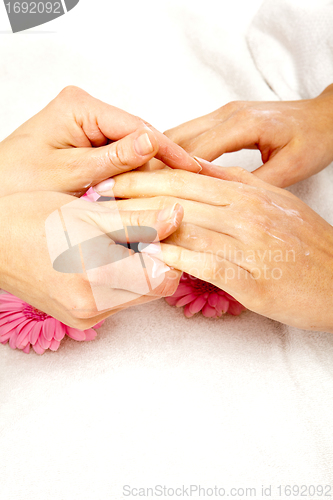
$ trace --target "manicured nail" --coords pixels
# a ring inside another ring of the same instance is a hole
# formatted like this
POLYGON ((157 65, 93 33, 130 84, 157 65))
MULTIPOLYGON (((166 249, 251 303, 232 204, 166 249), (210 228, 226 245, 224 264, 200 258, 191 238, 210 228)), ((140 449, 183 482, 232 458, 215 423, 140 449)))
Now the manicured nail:
POLYGON ((145 256, 145 260, 152 262, 152 267, 151 274, 152 278, 156 278, 169 271, 170 271, 170 268, 165 264, 161 261, 154 258, 147 254, 145 256))
POLYGON ((95 191, 98 193, 106 192, 112 190, 115 184, 115 182, 113 178, 108 178, 110 179, 105 180, 93 187, 94 191, 95 191))
POLYGON ((195 156, 194 155, 194 159, 201 167, 201 171, 202 169, 202 167, 210 167, 215 166, 215 165, 208 161, 199 157, 195 156))
POLYGON ((177 210, 179 209, 180 205, 177 203, 175 203, 171 208, 169 207, 164 208, 164 209, 159 212, 157 217, 158 221, 164 222, 171 218, 173 216, 177 206, 178 206, 177 210))
POLYGON ((134 147, 137 153, 142 156, 146 156, 154 151, 154 148, 147 133, 144 133, 137 137, 134 143, 134 147))
POLYGON ((154 262, 154 265, 152 271, 152 277, 155 278, 156 278, 169 271, 170 271, 170 267, 161 262, 154 262))
POLYGON ((160 252, 161 250, 159 246, 155 244, 152 243, 150 244, 140 242, 138 245, 138 249, 140 253, 141 252, 151 254, 155 254, 160 252))
POLYGON ((198 170, 196 173, 200 173, 202 171, 202 167, 199 162, 196 158, 197 157, 193 157, 193 159, 197 164, 199 169, 198 170))

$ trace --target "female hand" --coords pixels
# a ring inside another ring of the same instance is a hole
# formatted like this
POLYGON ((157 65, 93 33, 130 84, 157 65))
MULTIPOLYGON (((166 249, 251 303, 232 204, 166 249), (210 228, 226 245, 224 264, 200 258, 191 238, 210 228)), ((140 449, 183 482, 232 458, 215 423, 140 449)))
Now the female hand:
POLYGON ((83 330, 89 328, 110 315, 124 308, 173 294, 177 287, 181 273, 170 269, 157 259, 133 251, 134 242, 150 243, 169 236, 180 224, 183 214, 182 206, 168 206, 165 212, 145 210, 141 212, 119 211, 115 201, 109 208, 64 194, 52 192, 32 192, 15 194, 0 198, 1 223, 0 258, 0 287, 66 324, 83 330))
POLYGON ((67 87, 44 109, 21 126, 0 144, 0 176, 1 180, 0 197, 22 191, 43 190, 58 191, 79 196, 85 193, 90 186, 119 173, 130 170, 145 164, 155 155, 170 167, 187 169, 196 172, 201 170, 198 164, 180 147, 172 142, 161 133, 146 124, 143 120, 117 108, 104 103, 92 97, 81 89, 74 87, 67 87))
POLYGON ((179 202, 184 207, 185 215, 180 228, 161 245, 163 251, 153 254, 168 265, 216 285, 230 294, 248 309, 278 321, 300 328, 333 332, 333 230, 331 226, 299 199, 287 191, 270 185, 241 168, 221 168, 223 174, 229 181, 194 175, 188 172, 166 169, 153 172, 134 172, 116 176, 113 191, 116 197, 131 198, 146 196, 150 198, 119 201, 119 208, 127 210, 140 210, 142 206, 160 210, 167 203, 179 202))
MULTIPOLYGON (((253 172, 259 178, 276 186, 286 187, 315 174, 333 162, 333 83, 319 96, 313 99, 283 102, 231 102, 211 113, 183 124, 164 133, 172 140, 184 148, 189 154, 211 161, 225 153, 246 149, 258 148, 261 153, 263 165, 253 172)), ((201 174, 221 177, 220 167, 214 165, 207 169, 204 165, 201 174)))

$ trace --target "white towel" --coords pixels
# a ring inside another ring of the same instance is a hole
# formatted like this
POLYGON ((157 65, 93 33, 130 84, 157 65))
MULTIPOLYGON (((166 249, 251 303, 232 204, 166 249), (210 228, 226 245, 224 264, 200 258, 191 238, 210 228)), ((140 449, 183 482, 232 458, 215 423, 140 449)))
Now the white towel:
POLYGON ((282 100, 287 100, 311 98, 321 93, 326 86, 333 82, 333 0, 266 0, 255 17, 249 30, 247 37, 249 47, 256 65, 258 69, 268 84, 282 100))
MULTIPOLYGON (((0 344, 0 500, 117 500, 131 498, 123 496, 123 485, 138 487, 199 485, 206 487, 257 488, 256 500, 262 498, 261 488, 271 486, 271 500, 280 499, 278 487, 290 484, 325 485, 332 481, 333 445, 333 334, 296 330, 247 311, 239 317, 226 317, 216 321, 197 316, 188 321, 180 310, 169 306, 162 300, 120 312, 106 321, 93 343, 79 343, 67 338, 56 353, 48 352, 40 357, 32 353, 27 355, 0 344)), ((162 129, 210 111, 233 99, 277 99, 256 68, 246 44, 245 34, 259 4, 259 0, 205 1, 184 0, 108 2, 81 2, 74 10, 43 28, 55 33, 0 35, 0 138, 4 137, 45 104, 66 84, 77 84, 97 97, 140 115, 162 129)), ((327 169, 294 189, 324 217, 333 223, 333 174, 327 169)), ((242 165, 250 170, 261 162, 257 152, 246 151, 237 155, 222 157, 221 163, 242 165)))

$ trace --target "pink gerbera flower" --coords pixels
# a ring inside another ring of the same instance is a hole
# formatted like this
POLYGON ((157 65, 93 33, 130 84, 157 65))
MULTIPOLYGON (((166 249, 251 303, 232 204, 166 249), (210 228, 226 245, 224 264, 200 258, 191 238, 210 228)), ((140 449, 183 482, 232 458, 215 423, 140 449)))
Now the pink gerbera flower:
POLYGON ((178 287, 176 291, 172 296, 165 298, 169 305, 180 307, 184 306, 184 314, 188 318, 201 311, 204 316, 215 318, 220 317, 226 313, 234 315, 238 315, 246 308, 227 293, 213 285, 192 276, 186 273, 183 273, 178 287))
MULTIPOLYGON (((19 349, 28 354, 31 346, 37 354, 43 354, 47 348, 55 352, 58 349, 61 341, 66 335, 77 341, 89 341, 95 339, 97 332, 91 328, 83 331, 70 327, 41 311, 37 309, 11 294, 7 293, 0 295, 0 343, 5 344, 9 341, 9 344, 12 349, 19 349)), ((104 322, 104 320, 94 326, 94 328, 100 327, 104 322)))

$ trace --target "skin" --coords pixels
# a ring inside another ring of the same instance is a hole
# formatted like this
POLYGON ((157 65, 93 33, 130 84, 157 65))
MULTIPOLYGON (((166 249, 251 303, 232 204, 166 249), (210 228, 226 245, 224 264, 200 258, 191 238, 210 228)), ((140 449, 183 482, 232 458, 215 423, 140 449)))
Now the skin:
MULTIPOLYGON (((322 94, 313 99, 284 102, 231 102, 211 113, 183 124, 165 132, 166 136, 181 146, 191 155, 211 161, 226 153, 246 149, 260 149, 263 165, 253 172, 260 179, 279 187, 285 187, 307 178, 322 170, 333 161, 333 84, 326 88, 322 94)), ((204 167, 201 173, 220 178, 223 173, 218 166, 204 167)))
MULTIPOLYGON (((109 316, 123 309, 169 295, 173 294, 177 287, 181 273, 171 269, 161 276, 157 286, 144 295, 135 291, 140 291, 142 283, 142 264, 139 255, 117 244, 129 242, 131 238, 110 238, 107 234, 119 228, 115 223, 114 207, 108 208, 61 193, 37 192, 19 193, 0 198, 1 221, 0 258, 0 287, 68 325, 83 330, 89 328, 109 316), (55 249, 64 236, 63 230, 57 231, 53 218, 49 219, 51 214, 57 215, 60 208, 71 241, 92 242, 82 260, 85 267, 95 268, 89 273, 66 273, 56 271, 52 265, 49 249, 55 249), (107 294, 110 306, 101 311, 97 306, 92 291, 107 294), (127 258, 118 262, 110 267, 100 267, 110 260, 116 246, 127 258), (118 307, 111 307, 116 297, 118 307), (100 236, 95 245, 93 239, 100 236)), ((163 221, 158 220, 159 211, 119 211, 123 227, 134 226, 139 234, 133 235, 134 239, 145 242, 145 233, 141 231, 144 225, 157 230, 156 241, 171 235, 180 225, 183 215, 183 208, 178 205, 172 211, 168 206, 167 211, 169 218, 163 221)), ((153 262, 151 257, 144 256, 144 262, 150 283, 157 283, 152 278, 153 262)))
POLYGON ((171 167, 198 172, 201 168, 185 151, 142 119, 94 98, 80 88, 70 86, 65 88, 60 94, 41 111, 21 126, 0 143, 0 175, 1 181, 0 196, 16 193, 37 190, 58 191, 78 196, 83 195, 89 187, 117 174, 139 167, 155 156, 171 167), (152 147, 143 154, 138 154, 135 139, 147 133, 152 147))
POLYGON ((160 209, 171 201, 181 203, 185 212, 183 221, 179 229, 162 243, 162 252, 154 255, 168 265, 209 282, 228 292, 247 308, 262 315, 298 328, 333 332, 333 228, 298 198, 286 191, 268 184, 241 168, 221 168, 227 180, 194 175, 188 172, 165 169, 152 172, 133 172, 117 176, 113 192, 118 198, 135 198, 119 201, 119 208, 127 210, 160 209))
MULTIPOLYGON (((123 306, 108 309, 101 314, 94 301, 91 283, 86 276, 77 274, 70 275, 54 271, 46 243, 45 223, 49 214, 58 208, 74 201, 85 193, 90 186, 115 175, 144 165, 155 156, 171 167, 187 169, 197 173, 202 167, 181 148, 140 118, 95 99, 83 90, 72 86, 66 88, 49 104, 0 143, 0 200, 1 204, 0 287, 69 325, 81 329, 89 328, 102 319, 122 309, 171 294, 175 291, 181 274, 175 271, 166 273, 163 283, 148 294, 135 294, 125 290, 128 282, 125 278, 129 260, 119 262, 119 281, 115 284, 110 277, 105 291, 118 296, 119 301, 124 296, 123 306)), ((156 213, 128 214, 122 216, 124 225, 139 226, 145 222, 158 230, 159 238, 163 239, 174 230, 182 216, 182 208, 178 207, 173 216, 173 224, 156 222, 156 213)), ((72 221, 81 228, 86 237, 97 227, 102 235, 103 230, 97 221, 86 216, 91 210, 83 207, 72 221), (81 218, 85 220, 83 228, 80 224, 81 218)), ((131 268, 133 283, 139 282, 142 275, 142 261, 131 268)), ((105 275, 96 271, 94 286, 105 286, 105 275)), ((104 249, 96 244, 94 251, 96 255, 103 255, 104 249)), ((114 243, 110 239, 104 243, 106 247, 114 243)))

